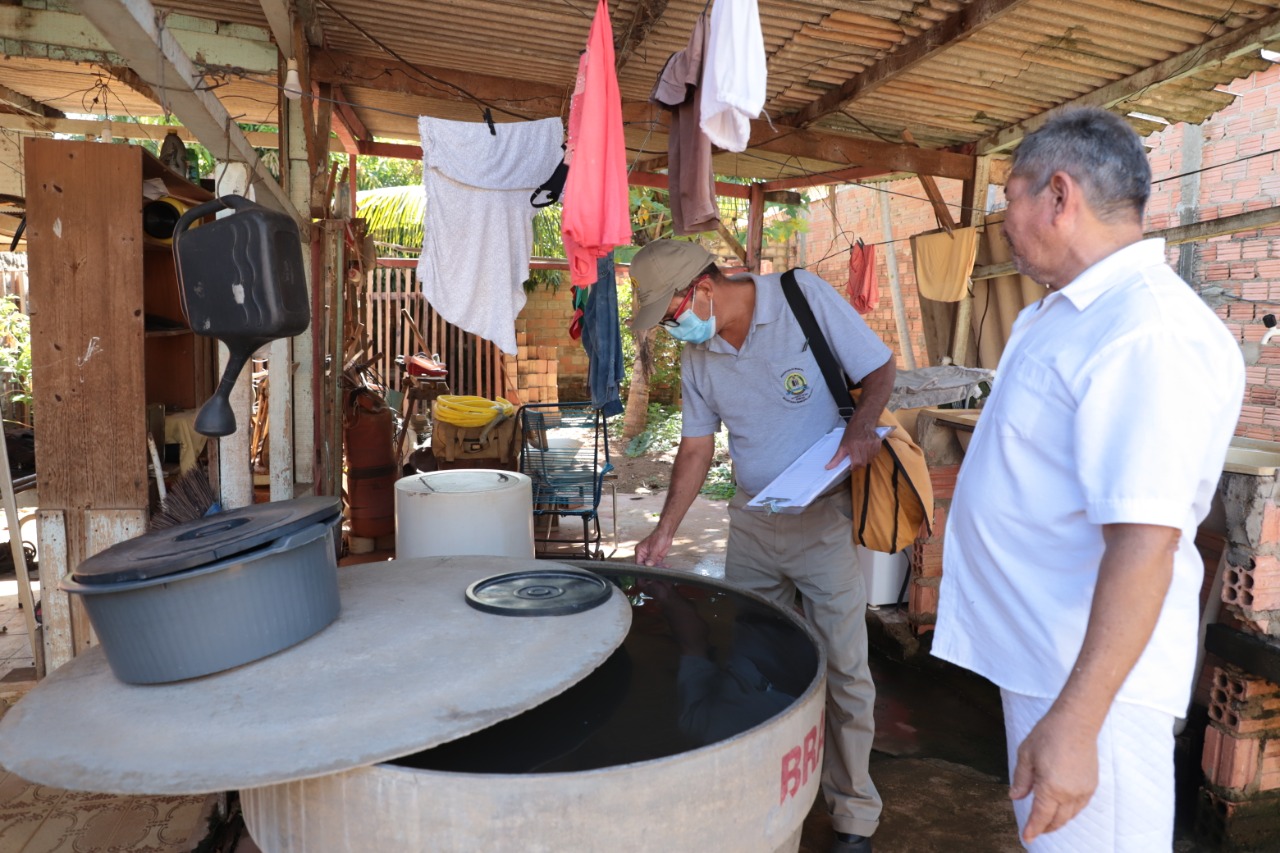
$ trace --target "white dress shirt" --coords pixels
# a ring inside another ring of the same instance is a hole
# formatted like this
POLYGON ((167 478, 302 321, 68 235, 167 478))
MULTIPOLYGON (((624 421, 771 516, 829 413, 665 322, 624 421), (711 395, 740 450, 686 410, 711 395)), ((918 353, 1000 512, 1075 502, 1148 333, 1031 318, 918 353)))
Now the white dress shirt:
POLYGON ((1239 414, 1245 382, 1241 349, 1218 318, 1164 262, 1164 240, 1150 239, 1130 245, 1090 267, 1067 286, 1023 310, 1015 324, 959 476, 945 532, 943 574, 933 654, 981 674, 1006 690, 1051 699, 1060 692, 1082 647, 1104 545, 1101 525, 1129 522, 1181 529, 1171 583, 1152 638, 1116 698, 1181 716, 1185 712, 1193 680, 1203 565, 1193 543, 1196 527, 1206 515, 1239 414))

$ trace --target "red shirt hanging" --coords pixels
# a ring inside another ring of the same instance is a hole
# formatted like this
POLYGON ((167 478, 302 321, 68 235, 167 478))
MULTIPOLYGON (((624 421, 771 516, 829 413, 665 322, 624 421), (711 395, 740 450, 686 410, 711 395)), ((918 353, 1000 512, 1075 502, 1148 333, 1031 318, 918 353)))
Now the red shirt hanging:
POLYGON ((587 286, 596 281, 596 259, 606 255, 616 246, 631 243, 628 181, 620 95, 616 78, 612 30, 606 0, 599 0, 584 52, 580 58, 578 75, 571 104, 566 159, 569 169, 563 196, 562 232, 572 285, 587 286))
POLYGON ((875 245, 865 245, 860 238, 856 243, 851 246, 849 263, 848 296, 850 302, 861 315, 869 313, 877 309, 879 298, 878 283, 875 276, 875 245))

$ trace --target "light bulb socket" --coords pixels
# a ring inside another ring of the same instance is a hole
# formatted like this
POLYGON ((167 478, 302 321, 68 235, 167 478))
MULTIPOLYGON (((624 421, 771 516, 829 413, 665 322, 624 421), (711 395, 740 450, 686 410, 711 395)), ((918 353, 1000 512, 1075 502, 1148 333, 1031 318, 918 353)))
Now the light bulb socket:
POLYGON ((283 87, 284 95, 290 100, 295 101, 299 101, 303 95, 298 73, 296 60, 292 59, 287 59, 287 72, 283 87))

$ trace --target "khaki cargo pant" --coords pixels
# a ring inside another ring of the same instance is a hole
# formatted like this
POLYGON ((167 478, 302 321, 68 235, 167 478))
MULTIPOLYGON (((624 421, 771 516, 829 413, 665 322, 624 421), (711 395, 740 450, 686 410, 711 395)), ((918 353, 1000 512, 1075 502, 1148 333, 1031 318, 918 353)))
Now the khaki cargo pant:
POLYGON ((846 482, 799 514, 766 514, 741 508, 751 497, 739 489, 729 507, 730 526, 726 559, 726 579, 785 607, 794 607, 796 590, 801 594, 805 616, 824 641, 828 657, 827 727, 822 788, 835 831, 864 835, 875 833, 883 804, 867 770, 873 738, 875 688, 870 676, 865 618, 866 592, 852 539, 850 491, 846 482))

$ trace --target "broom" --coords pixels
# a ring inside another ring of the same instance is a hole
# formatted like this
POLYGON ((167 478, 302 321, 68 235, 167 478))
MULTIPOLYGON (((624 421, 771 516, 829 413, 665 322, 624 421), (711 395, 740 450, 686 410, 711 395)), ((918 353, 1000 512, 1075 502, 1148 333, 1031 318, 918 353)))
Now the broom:
POLYGON ((166 529, 222 511, 205 471, 198 465, 179 476, 168 489, 157 512, 152 515, 147 528, 152 531, 166 529))

